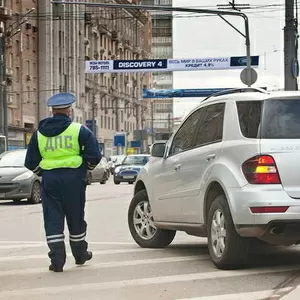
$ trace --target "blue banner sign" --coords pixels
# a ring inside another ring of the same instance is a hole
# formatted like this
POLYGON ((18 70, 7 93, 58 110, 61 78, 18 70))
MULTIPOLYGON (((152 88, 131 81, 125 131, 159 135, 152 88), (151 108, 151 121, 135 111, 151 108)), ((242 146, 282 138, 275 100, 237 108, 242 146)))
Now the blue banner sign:
POLYGON ((226 90, 230 90, 230 88, 214 88, 212 89, 164 89, 160 90, 152 89, 144 89, 143 92, 143 97, 144 99, 148 99, 153 98, 151 99, 166 98, 174 98, 179 97, 177 98, 200 97, 207 97, 215 93, 226 90))
MULTIPOLYGON (((164 59, 142 60, 94 60, 85 62, 85 73, 113 73, 136 72, 152 72, 181 71, 190 71, 213 70, 242 69, 246 67, 247 59, 245 56, 239 56, 235 57, 226 57, 204 58, 182 59, 164 59)), ((251 56, 251 67, 259 67, 259 56, 251 56)))
POLYGON ((126 133, 124 132, 117 132, 114 136, 114 147, 125 147, 126 145, 126 133))
POLYGON ((131 141, 130 143, 130 147, 133 148, 140 148, 142 144, 140 140, 136 140, 138 141, 131 141))

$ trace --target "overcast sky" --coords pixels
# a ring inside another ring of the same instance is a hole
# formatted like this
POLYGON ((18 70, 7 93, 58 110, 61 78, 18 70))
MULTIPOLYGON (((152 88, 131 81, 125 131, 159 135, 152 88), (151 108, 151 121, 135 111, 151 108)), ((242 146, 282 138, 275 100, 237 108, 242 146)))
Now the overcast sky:
MULTIPOLYGON (((284 0, 237 0, 236 3, 241 4, 250 4, 256 8, 242 11, 248 14, 250 25, 251 51, 251 55, 260 55, 260 66, 257 70, 258 74, 258 80, 254 86, 266 86, 273 89, 283 88, 284 84, 283 30, 285 22, 284 0)), ((195 58, 231 56, 238 56, 245 55, 246 51, 245 44, 245 39, 219 18, 214 16, 210 16, 192 17, 182 13, 174 13, 173 30, 173 58, 195 58)), ((240 80, 240 70, 224 70, 220 71, 175 72, 174 73, 174 89, 187 88, 206 88, 239 87, 244 86, 240 80)), ((173 0, 173 6, 195 7, 200 8, 216 9, 216 4, 227 4, 228 0, 173 0)), ((186 115, 200 100, 183 98, 174 100, 174 110, 175 117, 186 115)), ((240 17, 226 17, 243 32, 244 32, 244 23, 240 17)))

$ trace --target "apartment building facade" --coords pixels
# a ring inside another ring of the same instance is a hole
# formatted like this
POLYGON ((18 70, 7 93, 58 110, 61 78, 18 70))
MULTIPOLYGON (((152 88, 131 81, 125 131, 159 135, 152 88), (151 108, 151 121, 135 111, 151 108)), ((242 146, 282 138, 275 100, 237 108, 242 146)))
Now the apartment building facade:
MULTIPOLYGON (((115 132, 124 131, 128 133, 128 140, 133 140, 133 131, 143 127, 145 122, 149 122, 150 111, 148 103, 141 100, 143 87, 150 87, 151 74, 126 73, 120 74, 85 74, 85 60, 137 59, 150 57, 151 51, 151 15, 146 12, 138 12, 134 10, 114 9, 95 7, 91 8, 80 5, 65 5, 51 6, 50 1, 39 0, 39 7, 39 61, 39 71, 40 75, 39 88, 40 108, 39 112, 41 118, 50 115, 45 100, 54 93, 60 91, 68 91, 77 94, 77 100, 73 113, 73 119, 90 127, 95 133, 99 142, 104 149, 106 157, 115 154, 117 149, 113 144, 113 139, 115 132)), ((133 3, 127 0, 120 1, 116 0, 115 3, 133 3)))
MULTIPOLYGON (((117 154, 117 149, 113 144, 113 137, 116 132, 123 131, 128 133, 128 141, 134 140, 133 131, 140 130, 150 126, 150 102, 142 100, 143 87, 149 87, 151 82, 151 73, 126 73, 122 73, 86 74, 86 91, 87 95, 86 99, 88 110, 85 110, 85 119, 93 124, 93 119, 96 134, 104 145, 106 154, 117 154)), ((134 60, 151 58, 151 39, 152 35, 151 26, 151 16, 149 12, 145 12, 127 9, 96 8, 94 7, 86 11, 85 18, 85 60, 134 60)), ((117 3, 130 3, 133 1, 114 1, 117 3)))
MULTIPOLYGON (((173 56, 172 29, 173 31, 172 12, 164 11, 152 11, 152 48, 153 58, 158 59, 165 59, 172 58, 173 56)), ((153 99, 153 108, 154 112, 153 117, 153 124, 156 140, 167 140, 173 131, 173 99, 153 99)), ((152 75, 152 82, 153 80, 152 89, 173 89, 173 76, 172 72, 154 72, 152 75)), ((168 6, 172 7, 172 0, 142 0, 142 3, 146 5, 164 6, 168 6)))
POLYGON ((32 15, 36 11, 37 5, 35 0, 4 0, 0 2, 0 17, 4 18, 1 24, 2 32, 5 32, 3 42, 3 57, 5 61, 3 72, 1 95, 1 104, 6 103, 6 107, 2 107, 2 114, 3 128, 5 118, 6 122, 8 139, 8 149, 23 148, 29 140, 32 133, 38 122, 38 97, 37 46, 37 40, 38 30, 36 16, 32 15))

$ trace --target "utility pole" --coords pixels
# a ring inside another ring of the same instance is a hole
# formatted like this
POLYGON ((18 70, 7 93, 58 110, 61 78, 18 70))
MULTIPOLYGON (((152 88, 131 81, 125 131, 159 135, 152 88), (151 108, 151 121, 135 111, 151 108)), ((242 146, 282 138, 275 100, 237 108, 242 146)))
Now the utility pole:
POLYGON ((35 8, 32 8, 22 15, 18 20, 14 22, 9 26, 7 26, 8 17, 6 15, 3 21, 3 28, 0 34, 0 91, 1 119, 1 123, 0 132, 2 132, 6 139, 6 151, 8 147, 8 128, 7 105, 7 88, 6 65, 6 54, 7 42, 13 38, 16 35, 21 32, 20 28, 27 20, 27 16, 35 10, 35 8))
POLYGON ((151 127, 152 141, 152 145, 154 142, 154 101, 151 101, 151 127))
POLYGON ((297 79, 299 71, 298 58, 297 51, 298 53, 298 44, 297 42, 298 38, 297 21, 294 14, 295 12, 295 0, 285 0, 285 16, 284 39, 284 61, 285 69, 284 67, 285 73, 285 90, 292 91, 298 90, 298 86, 297 79))
POLYGON ((171 115, 169 112, 168 117, 168 132, 170 138, 171 135, 171 115))
POLYGON ((92 101, 92 131, 96 136, 95 128, 96 130, 95 125, 95 104, 96 106, 95 100, 96 98, 95 91, 93 92, 92 101))
POLYGON ((233 0, 227 4, 221 4, 217 5, 218 8, 223 9, 232 9, 237 11, 241 11, 243 9, 248 9, 250 8, 250 4, 238 4, 234 1, 236 0, 233 0))
POLYGON ((3 31, 0 38, 0 58, 1 62, 0 71, 0 87, 1 111, 2 112, 1 116, 2 122, 1 126, 1 130, 6 139, 6 149, 4 150, 7 150, 8 142, 8 130, 7 111, 7 107, 6 86, 6 22, 3 22, 4 26, 3 31))

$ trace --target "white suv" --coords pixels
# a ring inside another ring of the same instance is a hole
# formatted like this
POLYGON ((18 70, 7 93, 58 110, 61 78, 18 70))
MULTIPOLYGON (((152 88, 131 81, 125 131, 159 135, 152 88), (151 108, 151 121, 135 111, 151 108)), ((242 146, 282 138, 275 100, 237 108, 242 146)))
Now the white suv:
POLYGON ((251 243, 254 237, 271 244, 284 245, 298 244, 300 240, 300 92, 268 92, 264 90, 252 88, 245 88, 221 92, 206 99, 188 115, 167 143, 157 143, 152 146, 150 161, 139 174, 135 186, 134 195, 128 211, 128 223, 133 238, 139 246, 152 248, 165 247, 173 241, 176 231, 184 231, 188 234, 208 238, 209 253, 214 264, 221 269, 231 269, 241 267, 246 261, 251 243))

